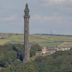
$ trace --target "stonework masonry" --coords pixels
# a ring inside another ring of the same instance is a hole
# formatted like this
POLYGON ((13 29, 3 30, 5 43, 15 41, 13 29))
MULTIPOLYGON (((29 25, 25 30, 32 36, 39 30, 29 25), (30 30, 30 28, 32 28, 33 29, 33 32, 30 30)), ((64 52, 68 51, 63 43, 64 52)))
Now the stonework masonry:
POLYGON ((29 20, 30 16, 29 15, 29 11, 28 4, 26 4, 24 12, 25 12, 24 19, 24 57, 23 62, 26 63, 28 62, 30 58, 30 54, 29 43, 29 20))

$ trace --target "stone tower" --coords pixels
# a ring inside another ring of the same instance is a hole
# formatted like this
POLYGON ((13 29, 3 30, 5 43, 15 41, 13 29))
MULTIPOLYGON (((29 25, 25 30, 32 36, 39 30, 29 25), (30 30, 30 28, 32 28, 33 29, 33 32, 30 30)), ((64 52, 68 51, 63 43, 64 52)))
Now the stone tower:
POLYGON ((24 57, 23 62, 26 63, 28 62, 30 58, 30 54, 29 43, 29 38, 28 40, 29 36, 29 20, 30 16, 29 15, 29 11, 28 4, 26 4, 24 12, 25 13, 24 18, 24 57))

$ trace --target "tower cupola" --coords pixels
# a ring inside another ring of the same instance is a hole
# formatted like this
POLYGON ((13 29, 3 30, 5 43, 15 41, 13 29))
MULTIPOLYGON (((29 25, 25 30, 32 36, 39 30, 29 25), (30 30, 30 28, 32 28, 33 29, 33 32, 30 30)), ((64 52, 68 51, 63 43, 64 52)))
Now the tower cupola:
POLYGON ((25 16, 29 16, 29 11, 28 4, 26 4, 24 12, 25 12, 25 16))

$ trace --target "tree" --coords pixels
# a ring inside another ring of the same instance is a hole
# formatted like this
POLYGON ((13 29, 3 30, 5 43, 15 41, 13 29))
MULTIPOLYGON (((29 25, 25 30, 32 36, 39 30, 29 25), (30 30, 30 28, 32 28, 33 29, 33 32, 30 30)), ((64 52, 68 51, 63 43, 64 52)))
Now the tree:
POLYGON ((41 46, 38 44, 36 43, 32 45, 30 51, 30 57, 35 56, 35 55, 37 51, 41 51, 41 46))

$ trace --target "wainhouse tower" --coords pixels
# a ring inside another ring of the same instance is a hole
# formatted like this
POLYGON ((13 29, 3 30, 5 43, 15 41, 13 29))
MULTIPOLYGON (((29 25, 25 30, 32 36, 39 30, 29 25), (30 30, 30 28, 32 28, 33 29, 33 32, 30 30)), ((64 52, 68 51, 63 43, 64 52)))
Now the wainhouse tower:
POLYGON ((29 43, 29 17, 30 19, 29 11, 28 4, 26 4, 24 12, 25 13, 24 16, 24 55, 23 62, 26 63, 28 62, 30 58, 30 54, 29 43))

